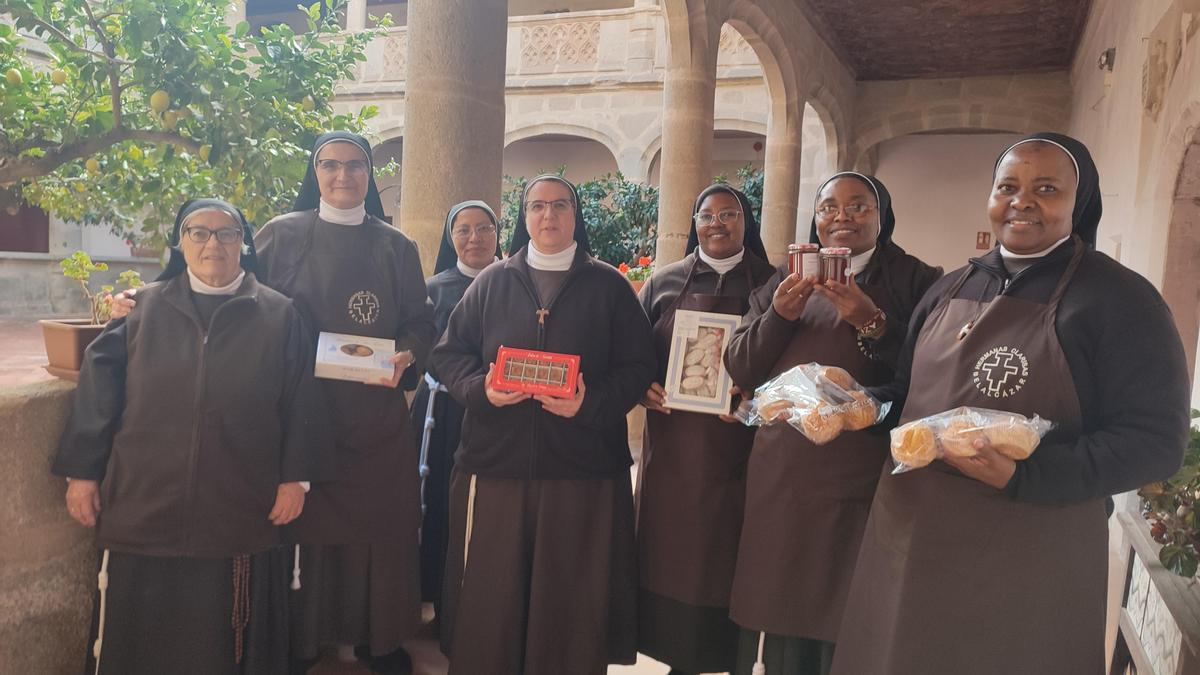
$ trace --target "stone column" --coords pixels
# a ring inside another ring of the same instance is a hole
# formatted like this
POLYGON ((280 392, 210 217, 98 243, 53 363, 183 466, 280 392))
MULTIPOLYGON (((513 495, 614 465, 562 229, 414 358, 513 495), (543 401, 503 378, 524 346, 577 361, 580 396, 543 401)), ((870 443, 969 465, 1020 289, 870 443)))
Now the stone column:
POLYGON ((231 29, 236 27, 242 21, 246 20, 246 4, 247 0, 238 0, 228 4, 226 8, 226 23, 231 29))
POLYGON ((714 30, 697 36, 694 23, 691 32, 693 44, 689 48, 673 49, 665 79, 663 117, 663 141, 660 162, 660 198, 656 260, 663 264, 683 258, 690 226, 689 219, 695 198, 712 180, 712 157, 716 71, 716 42, 714 30))
POLYGON ((786 254, 787 245, 793 242, 797 223, 797 209, 801 171, 803 102, 793 99, 778 102, 773 106, 769 119, 766 146, 764 190, 762 213, 762 233, 765 247, 771 262, 776 263, 781 262, 786 254))
POLYGON ((345 27, 347 31, 358 31, 362 30, 366 27, 367 15, 367 7, 366 0, 348 0, 346 8, 346 25, 345 27))
POLYGON ((400 216, 395 225, 417 242, 425 271, 431 273, 441 239, 444 216, 453 204, 469 199, 482 199, 498 211, 500 207, 505 110, 505 65, 507 26, 507 0, 411 0, 408 10, 408 58, 400 216), (447 48, 447 35, 457 36, 454 48, 447 48))

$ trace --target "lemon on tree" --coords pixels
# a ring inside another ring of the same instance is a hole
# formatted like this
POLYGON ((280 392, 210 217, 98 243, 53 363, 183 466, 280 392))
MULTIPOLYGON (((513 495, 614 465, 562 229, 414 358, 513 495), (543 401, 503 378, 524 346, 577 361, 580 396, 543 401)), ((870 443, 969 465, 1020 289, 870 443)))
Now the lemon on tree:
POLYGON ((88 172, 93 174, 99 172, 100 168, 100 162, 95 158, 90 158, 85 162, 85 166, 88 172))
POLYGON ((51 72, 50 78, 52 83, 57 86, 65 84, 67 77, 66 72, 60 69, 56 69, 51 72))
POLYGON ((12 86, 17 86, 21 85, 23 81, 23 77, 20 71, 15 68, 9 68, 5 73, 5 78, 8 84, 12 86))
POLYGON ((168 109, 170 102, 170 95, 165 91, 160 89, 154 92, 150 98, 150 106, 153 111, 160 114, 168 109))

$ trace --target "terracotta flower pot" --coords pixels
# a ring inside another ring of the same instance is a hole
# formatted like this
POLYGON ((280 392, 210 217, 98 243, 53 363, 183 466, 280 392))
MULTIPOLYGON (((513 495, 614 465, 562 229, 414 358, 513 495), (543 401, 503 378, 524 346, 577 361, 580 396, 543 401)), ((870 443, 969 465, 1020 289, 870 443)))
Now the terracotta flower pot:
POLYGON ((54 320, 48 319, 39 321, 43 331, 44 342, 49 363, 44 367, 49 373, 61 378, 77 382, 85 349, 103 330, 105 326, 93 324, 87 319, 74 319, 54 320))
POLYGON ((629 280, 635 294, 640 293, 640 291, 645 284, 645 280, 629 280))

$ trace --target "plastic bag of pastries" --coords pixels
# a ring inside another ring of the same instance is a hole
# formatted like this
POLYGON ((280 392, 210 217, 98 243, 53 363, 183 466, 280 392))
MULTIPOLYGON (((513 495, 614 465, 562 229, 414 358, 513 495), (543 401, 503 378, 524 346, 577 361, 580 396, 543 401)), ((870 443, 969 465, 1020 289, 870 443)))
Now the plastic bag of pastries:
POLYGON ((891 403, 881 404, 860 386, 848 372, 841 368, 812 363, 792 367, 756 389, 753 399, 743 402, 735 414, 745 424, 755 426, 784 422, 789 423, 813 443, 819 445, 829 442, 844 432, 864 429, 881 421, 890 409, 891 403))
POLYGON ((948 411, 906 423, 891 431, 891 450, 896 466, 892 473, 896 474, 923 467, 946 456, 970 457, 979 453, 975 443, 980 440, 1011 459, 1020 460, 1029 457, 1036 449, 1041 439, 1055 424, 1036 415, 1031 419, 1015 413, 972 407, 960 407, 948 411))

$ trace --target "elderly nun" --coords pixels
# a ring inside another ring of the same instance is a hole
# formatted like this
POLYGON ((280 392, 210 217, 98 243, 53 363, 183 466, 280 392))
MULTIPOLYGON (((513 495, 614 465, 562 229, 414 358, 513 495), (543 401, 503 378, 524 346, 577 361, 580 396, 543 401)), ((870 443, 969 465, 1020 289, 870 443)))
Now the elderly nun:
POLYGON ((286 555, 280 550, 281 527, 296 518, 305 506, 306 481, 315 480, 320 429, 312 424, 320 398, 312 376, 310 337, 290 299, 258 282, 251 231, 239 210, 222 200, 190 200, 179 210, 172 235, 169 265, 156 281, 140 290, 138 305, 127 317, 113 320, 87 350, 72 410, 52 469, 69 480, 65 502, 72 518, 93 528, 102 553, 89 672, 119 674, 280 674, 287 669, 286 555))

